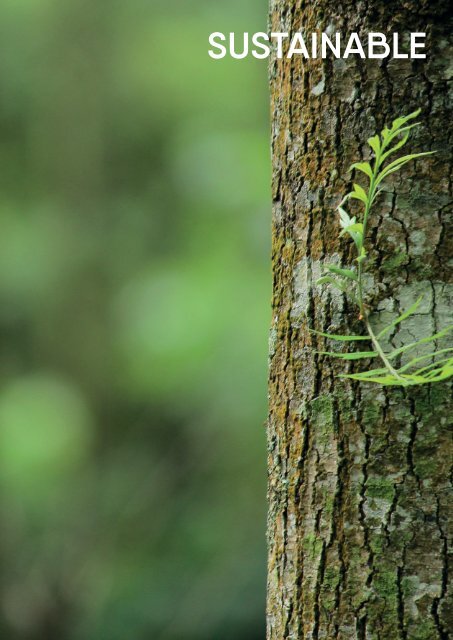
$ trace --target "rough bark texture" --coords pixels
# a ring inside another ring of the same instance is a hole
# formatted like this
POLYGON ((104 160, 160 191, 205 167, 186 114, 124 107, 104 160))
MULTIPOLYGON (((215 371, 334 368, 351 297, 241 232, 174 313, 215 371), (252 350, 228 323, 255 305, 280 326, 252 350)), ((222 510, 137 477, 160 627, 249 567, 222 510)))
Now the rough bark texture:
POLYGON ((448 242, 451 219, 451 105, 448 93, 450 66, 448 3, 441 1, 370 2, 273 0, 271 10, 271 28, 273 32, 318 31, 405 33, 427 31, 428 60, 333 60, 273 59, 271 66, 273 161, 273 320, 270 343, 268 640, 298 639, 417 640, 446 639, 453 628, 448 576, 448 509, 452 505, 449 477, 453 407, 449 383, 403 390, 380 388, 337 379, 336 373, 361 367, 318 355, 314 351, 333 346, 309 333, 310 328, 339 334, 360 328, 355 309, 334 291, 314 285, 325 263, 351 264, 353 258, 349 241, 339 240, 336 207, 350 186, 349 163, 368 157, 364 141, 395 117, 421 107, 423 125, 412 138, 407 151, 438 149, 435 157, 412 163, 386 181, 386 190, 370 220, 371 261, 367 263, 369 302, 377 310, 371 319, 377 326, 410 305, 421 292, 425 294, 420 312, 393 334, 392 343, 396 347, 448 324, 452 292, 452 252, 448 242))

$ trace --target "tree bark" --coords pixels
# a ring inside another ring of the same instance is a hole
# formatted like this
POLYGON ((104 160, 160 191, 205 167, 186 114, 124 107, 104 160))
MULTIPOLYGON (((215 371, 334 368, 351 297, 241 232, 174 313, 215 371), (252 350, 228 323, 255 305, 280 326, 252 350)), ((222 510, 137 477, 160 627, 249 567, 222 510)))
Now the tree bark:
POLYGON ((452 296, 451 205, 451 98, 448 94, 450 66, 448 2, 422 0, 354 2, 321 0, 272 0, 270 25, 273 32, 357 32, 363 38, 369 31, 391 33, 427 32, 427 60, 362 60, 355 55, 346 60, 305 60, 300 56, 271 60, 273 171, 273 314, 270 342, 268 574, 268 639, 444 640, 453 629, 448 573, 448 510, 453 501, 450 482, 452 401, 449 382, 408 389, 379 387, 337 378, 338 373, 361 370, 360 366, 316 354, 333 346, 308 330, 343 333, 360 327, 356 309, 348 304, 344 296, 316 283, 324 263, 352 264, 351 242, 338 238, 337 206, 351 185, 350 163, 368 157, 364 141, 394 119, 422 107, 421 124, 405 153, 437 149, 436 157, 407 164, 401 172, 392 174, 370 220, 368 246, 373 248, 367 265, 369 302, 376 311, 370 318, 376 326, 391 319, 423 293, 421 312, 402 325, 392 339, 395 347, 447 325, 452 296))

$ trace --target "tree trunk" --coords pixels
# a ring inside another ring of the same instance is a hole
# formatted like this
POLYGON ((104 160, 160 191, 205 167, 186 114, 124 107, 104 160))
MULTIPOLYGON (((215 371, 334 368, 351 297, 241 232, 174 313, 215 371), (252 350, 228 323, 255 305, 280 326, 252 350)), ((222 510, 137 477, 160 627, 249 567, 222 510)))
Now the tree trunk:
POLYGON ((370 285, 374 324, 390 320, 424 293, 421 311, 401 326, 392 341, 395 347, 447 325, 452 293, 451 245, 447 246, 451 197, 450 121, 448 94, 449 35, 448 4, 441 1, 368 2, 272 0, 271 25, 272 32, 358 32, 362 38, 369 31, 388 33, 427 32, 427 60, 362 60, 355 55, 346 60, 305 60, 300 56, 271 60, 273 171, 273 317, 270 341, 269 491, 268 640, 298 639, 417 640, 446 639, 453 628, 447 569, 447 522, 452 493, 449 477, 453 407, 449 382, 404 389, 379 387, 337 378, 338 373, 362 369, 358 365, 315 354, 332 347, 308 329, 341 334, 359 326, 356 309, 328 287, 315 285, 325 263, 352 264, 351 242, 340 239, 336 208, 351 185, 348 165, 367 156, 365 140, 398 116, 422 108, 421 125, 405 153, 436 148, 437 156, 406 165, 401 172, 392 174, 370 220, 368 246, 372 248, 366 269, 380 287, 370 285))

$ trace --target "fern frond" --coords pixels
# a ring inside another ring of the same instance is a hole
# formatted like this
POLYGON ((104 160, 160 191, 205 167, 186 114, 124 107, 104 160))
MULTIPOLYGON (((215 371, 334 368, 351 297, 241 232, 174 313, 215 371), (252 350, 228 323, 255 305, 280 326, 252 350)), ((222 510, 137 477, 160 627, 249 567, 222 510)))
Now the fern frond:
POLYGON ((368 139, 368 143, 374 154, 374 162, 356 162, 351 165, 350 170, 360 172, 369 180, 367 190, 359 184, 353 182, 353 190, 344 197, 338 208, 341 228, 340 236, 347 234, 354 242, 357 252, 355 260, 358 265, 357 271, 332 264, 326 267, 329 274, 322 277, 317 281, 318 285, 329 284, 339 289, 359 306, 360 318, 364 320, 368 336, 329 334, 317 330, 312 333, 337 342, 371 341, 373 351, 345 352, 335 352, 323 351, 316 353, 343 360, 356 360, 380 358, 384 366, 379 368, 352 374, 343 374, 339 377, 388 386, 407 386, 430 383, 444 380, 453 375, 453 358, 449 356, 435 360, 439 356, 452 352, 453 348, 443 348, 425 355, 417 355, 406 364, 398 368, 392 363, 401 355, 423 346, 435 343, 453 330, 453 325, 446 327, 430 336, 427 336, 386 353, 379 341, 415 313, 419 309, 423 296, 419 297, 410 307, 375 335, 363 299, 363 266, 367 256, 365 242, 368 218, 372 207, 383 188, 377 188, 388 176, 397 171, 413 160, 431 155, 436 152, 430 151, 403 155, 387 162, 399 150, 408 142, 412 130, 421 123, 412 121, 421 113, 419 109, 409 114, 395 119, 390 127, 368 139), (362 221, 350 215, 343 205, 350 200, 356 200, 364 206, 362 221), (435 359, 430 363, 421 367, 417 366, 427 358, 435 359))
POLYGON ((369 336, 353 335, 345 335, 331 334, 318 331, 314 330, 310 330, 311 332, 324 337, 331 339, 335 341, 368 341, 370 340, 369 336))
POLYGON ((420 305, 423 299, 423 295, 421 295, 411 307, 378 333, 377 338, 379 339, 388 333, 396 326, 412 315, 413 315, 420 305))

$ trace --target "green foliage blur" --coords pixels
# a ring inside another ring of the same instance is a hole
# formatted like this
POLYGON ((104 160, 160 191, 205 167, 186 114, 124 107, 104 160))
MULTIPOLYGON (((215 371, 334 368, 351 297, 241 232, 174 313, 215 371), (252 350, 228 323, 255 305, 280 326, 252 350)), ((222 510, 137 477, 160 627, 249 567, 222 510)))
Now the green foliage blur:
POLYGON ((210 60, 208 36, 212 31, 256 31, 266 29, 267 2, 263 0, 173 0, 2 0, 0 7, 0 453, 1 516, 0 639, 5 640, 260 640, 264 639, 265 565, 265 439, 267 334, 270 296, 269 253, 270 217, 267 74, 266 61, 210 60))

